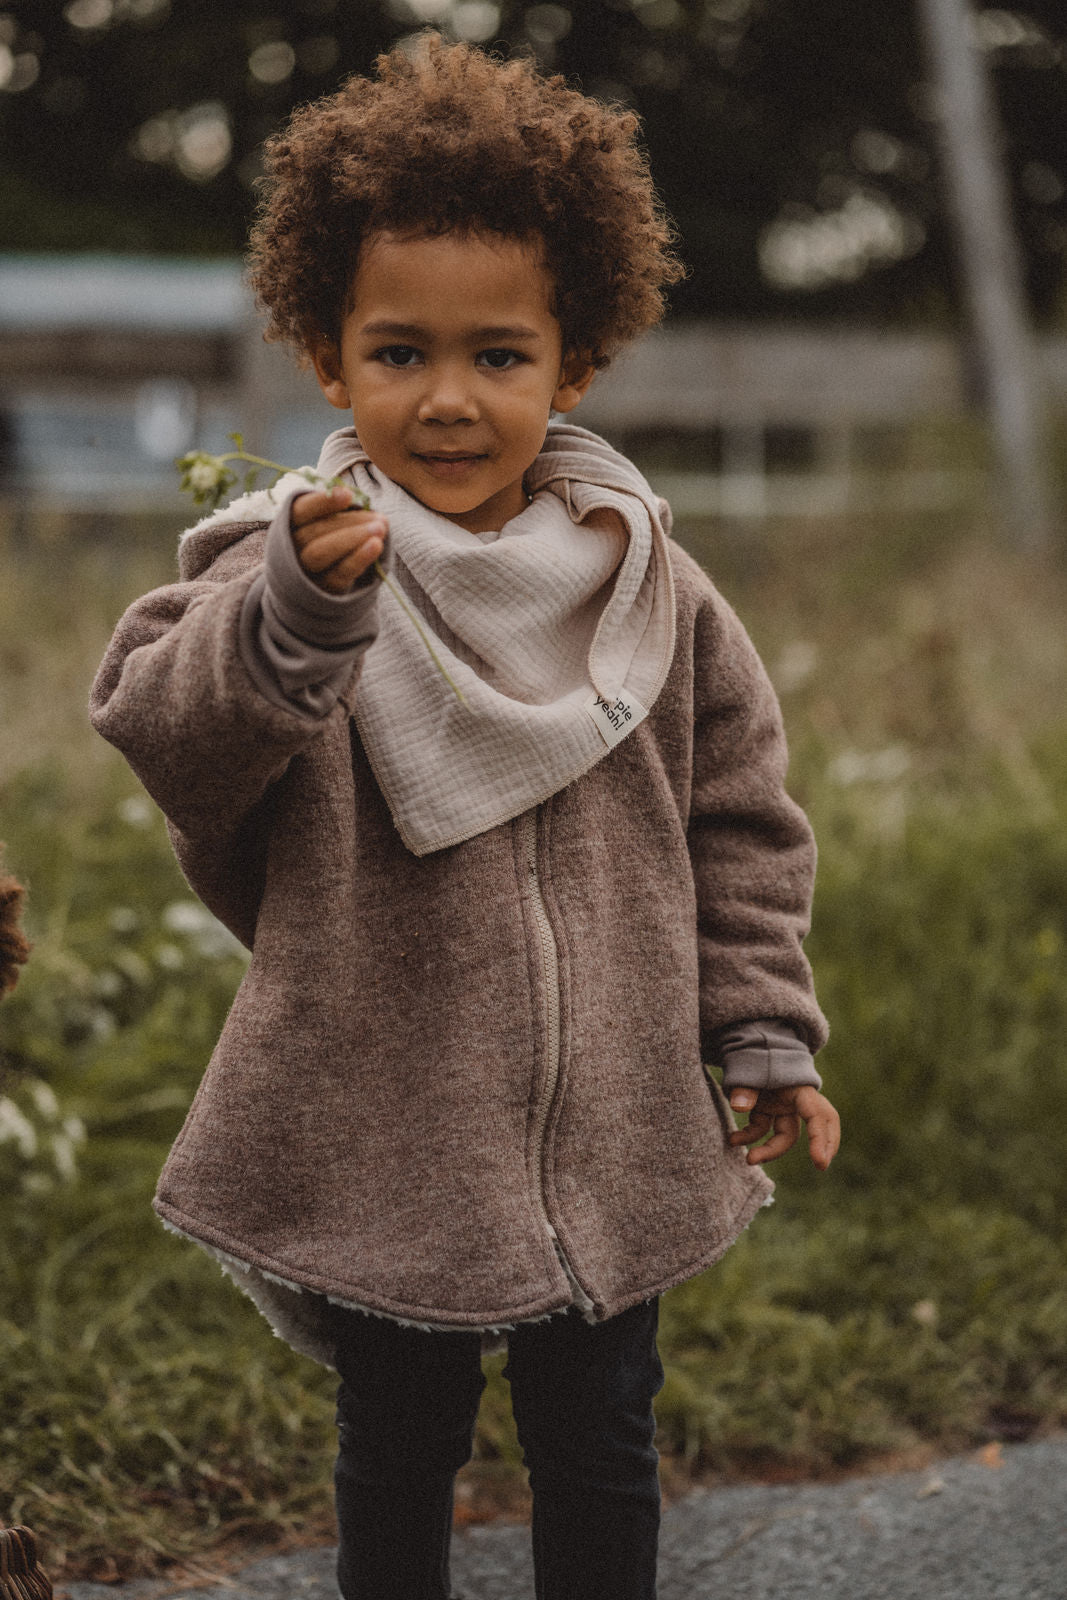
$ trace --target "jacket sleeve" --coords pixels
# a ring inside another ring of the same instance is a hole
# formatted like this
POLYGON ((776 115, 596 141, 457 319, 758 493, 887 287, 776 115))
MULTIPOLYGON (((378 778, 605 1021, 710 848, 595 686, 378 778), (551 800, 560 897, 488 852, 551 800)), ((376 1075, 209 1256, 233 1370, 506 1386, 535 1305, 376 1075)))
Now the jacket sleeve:
POLYGON ((198 579, 156 589, 131 606, 119 623, 92 688, 89 713, 95 728, 121 751, 178 833, 192 837, 232 835, 285 770, 293 756, 319 735, 335 710, 347 715, 362 657, 375 632, 373 613, 377 587, 332 597, 307 580, 295 559, 287 567, 289 496, 268 529, 265 561, 258 561, 245 540, 259 538, 257 530, 231 546, 198 579))
POLYGON ((815 1067, 811 1049, 790 1024, 774 1019, 763 1019, 728 1026, 717 1030, 710 1040, 707 1057, 709 1063, 722 1068, 722 1087, 728 1094, 732 1089, 741 1087, 769 1091, 808 1084, 817 1089, 821 1088, 822 1080, 815 1067))
MULTIPOLYGON (((803 1050, 813 1053, 824 1044, 828 1028, 815 999, 810 968, 801 945, 809 927, 816 852, 808 819, 785 791, 786 743, 777 698, 754 648, 737 616, 713 590, 701 602, 694 637, 694 736, 688 841, 696 891, 700 973, 700 1010, 703 1059, 723 1062, 733 1087, 747 1081, 739 1072, 752 1066, 751 1039, 730 1038, 738 1024, 754 1023, 765 1029, 778 1023, 794 1031, 803 1050), (736 1050, 735 1072, 728 1058, 736 1050)), ((803 1082, 818 1082, 809 1060, 786 1062, 779 1037, 777 1067, 766 1061, 767 1086, 803 1082)))
POLYGON ((241 610, 240 655, 255 685, 275 704, 320 718, 330 713, 353 677, 353 668, 376 636, 379 580, 371 570, 353 589, 339 596, 321 589, 301 567, 290 532, 290 503, 301 490, 295 490, 280 505, 266 533, 263 570, 254 579, 241 610))

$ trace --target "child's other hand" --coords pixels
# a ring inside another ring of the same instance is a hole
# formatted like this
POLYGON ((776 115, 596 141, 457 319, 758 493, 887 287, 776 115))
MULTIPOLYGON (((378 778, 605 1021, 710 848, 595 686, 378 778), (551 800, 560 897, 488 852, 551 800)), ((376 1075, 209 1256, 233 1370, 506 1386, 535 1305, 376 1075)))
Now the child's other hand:
POLYGON ((349 590, 382 554, 387 530, 386 518, 372 510, 349 510, 353 498, 349 489, 337 488, 331 491, 310 491, 299 495, 293 500, 291 510, 291 529, 300 564, 316 584, 328 592, 338 594, 349 590))
POLYGON ((792 1147, 799 1135, 801 1120, 806 1124, 811 1160, 821 1170, 826 1170, 839 1148, 841 1133, 839 1114, 829 1100, 811 1085, 761 1091, 740 1087, 730 1091, 729 1102, 734 1111, 750 1113, 747 1126, 729 1134, 731 1146, 754 1145, 768 1134, 773 1133, 764 1145, 749 1150, 747 1159, 750 1164, 761 1164, 776 1159, 792 1147))

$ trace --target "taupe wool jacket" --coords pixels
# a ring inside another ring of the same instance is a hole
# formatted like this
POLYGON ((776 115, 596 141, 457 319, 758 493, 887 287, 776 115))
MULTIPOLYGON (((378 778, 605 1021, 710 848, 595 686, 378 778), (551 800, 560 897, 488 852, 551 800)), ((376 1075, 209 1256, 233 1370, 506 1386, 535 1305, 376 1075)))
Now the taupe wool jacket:
POLYGON ((727 1085, 781 1082, 790 1042, 809 1064, 784 1079, 817 1082, 807 1058, 826 1039, 804 952, 815 857, 809 826, 783 788, 786 754, 777 700, 742 625, 695 563, 673 544, 678 639, 670 674, 647 719, 585 774, 532 811, 454 846, 417 858, 400 841, 351 719, 363 652, 373 635, 373 594, 354 597, 346 616, 308 580, 276 571, 289 542, 260 523, 227 522, 185 538, 178 582, 143 597, 122 618, 92 691, 93 724, 122 751, 166 815, 180 863, 193 889, 253 953, 205 1078, 161 1176, 155 1206, 166 1223, 214 1252, 291 1344, 329 1365, 328 1299, 435 1328, 497 1329, 579 1304, 590 1318, 606 1318, 697 1273, 718 1259, 771 1194, 771 1181, 724 1142, 732 1121, 722 1093, 701 1063, 728 1060, 727 1085), (328 663, 316 693, 286 685, 286 652, 263 643, 263 592, 275 631, 316 640, 328 663))

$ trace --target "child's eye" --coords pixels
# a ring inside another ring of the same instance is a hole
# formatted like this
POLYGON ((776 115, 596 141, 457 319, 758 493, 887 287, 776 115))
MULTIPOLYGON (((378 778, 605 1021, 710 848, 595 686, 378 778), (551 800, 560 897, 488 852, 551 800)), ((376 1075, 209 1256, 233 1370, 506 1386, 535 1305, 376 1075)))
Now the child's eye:
POLYGON ((481 351, 477 360, 493 370, 506 370, 525 359, 518 351, 502 348, 481 351))
POLYGON ((375 359, 389 367, 401 368, 414 365, 422 358, 420 353, 415 347, 397 344, 384 347, 375 352, 375 359))

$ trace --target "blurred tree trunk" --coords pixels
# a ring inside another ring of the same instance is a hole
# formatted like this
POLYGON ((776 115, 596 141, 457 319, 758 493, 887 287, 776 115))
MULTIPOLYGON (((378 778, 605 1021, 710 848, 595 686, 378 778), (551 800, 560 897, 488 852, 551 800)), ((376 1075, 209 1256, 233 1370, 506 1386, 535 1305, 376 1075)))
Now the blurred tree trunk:
POLYGON ((1034 550, 1049 545, 1055 524, 1047 420, 1046 386, 1029 318, 1005 172, 1001 156, 1001 131, 988 72, 975 41, 970 0, 918 0, 931 77, 934 86, 947 191, 960 254, 972 338, 994 436, 1005 514, 1012 535, 1020 545, 1034 550))

